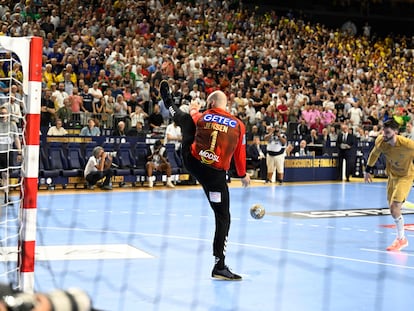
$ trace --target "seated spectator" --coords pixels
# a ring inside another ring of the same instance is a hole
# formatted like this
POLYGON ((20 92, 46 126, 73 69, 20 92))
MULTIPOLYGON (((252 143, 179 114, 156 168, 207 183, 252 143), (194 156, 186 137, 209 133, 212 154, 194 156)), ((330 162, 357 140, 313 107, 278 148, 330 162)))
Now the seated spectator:
POLYGON ((149 132, 146 130, 144 128, 142 123, 138 121, 136 124, 136 126, 132 128, 127 132, 127 136, 131 136, 135 137, 146 138, 146 136, 149 132))
POLYGON ((117 125, 117 128, 113 130, 112 135, 113 136, 126 136, 126 125, 124 121, 119 121, 117 125))
POLYGON ((165 153, 166 149, 162 144, 160 140, 157 140, 154 145, 150 145, 148 152, 148 158, 147 156, 148 161, 146 165, 149 187, 152 188, 154 180, 153 175, 153 171, 156 171, 167 174, 167 181, 166 186, 171 188, 175 187, 171 180, 172 169, 170 163, 169 163, 165 153))
POLYGON ((294 146, 293 150, 291 151, 291 155, 294 156, 299 157, 305 156, 309 156, 310 154, 310 153, 308 149, 306 139, 305 141, 304 139, 299 142, 299 145, 294 146))
POLYGON ((56 125, 53 126, 49 128, 48 133, 47 131, 47 136, 64 136, 68 134, 67 130, 62 127, 63 123, 61 119, 56 119, 56 125))
POLYGON ((84 176, 87 182, 88 189, 93 189, 94 186, 100 179, 105 178, 101 188, 105 190, 112 190, 112 186, 110 184, 113 173, 111 168, 112 162, 112 156, 105 152, 103 148, 98 146, 93 149, 92 156, 90 156, 84 170, 84 176))
POLYGON ((99 127, 96 126, 96 120, 92 118, 90 118, 89 120, 88 118, 88 122, 87 126, 83 127, 79 135, 82 136, 100 136, 101 133, 99 127))
POLYGON ((322 143, 318 134, 315 128, 310 131, 310 134, 306 139, 307 144, 310 145, 318 145, 322 143))
POLYGON ((258 177, 263 180, 266 180, 267 175, 266 156, 263 149, 261 144, 260 137, 258 136, 254 136, 252 144, 248 145, 247 148, 246 152, 247 162, 247 170, 255 170, 253 171, 259 170, 259 175, 258 177))

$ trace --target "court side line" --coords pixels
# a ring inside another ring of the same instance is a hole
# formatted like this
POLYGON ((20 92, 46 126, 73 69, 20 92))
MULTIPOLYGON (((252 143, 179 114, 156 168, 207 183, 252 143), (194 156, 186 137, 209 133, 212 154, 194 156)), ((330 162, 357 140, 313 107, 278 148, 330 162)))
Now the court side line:
MULTIPOLYGON (((229 244, 259 249, 269 250, 302 255, 334 259, 345 261, 362 263, 374 265, 380 265, 414 270, 414 266, 406 266, 394 264, 387 263, 383 263, 375 261, 352 258, 339 256, 335 256, 318 253, 296 250, 287 249, 270 247, 250 244, 241 243, 233 242, 228 242, 229 244)), ((108 230, 104 230, 105 233, 127 234, 132 235, 137 235, 153 237, 166 238, 177 239, 181 240, 202 241, 206 242, 211 243, 211 239, 203 239, 191 237, 187 237, 171 235, 154 234, 146 233, 132 232, 122 231, 108 230)), ((103 230, 86 229, 78 228, 49 227, 38 227, 38 229, 61 230, 81 231, 94 232, 102 232, 103 230)))

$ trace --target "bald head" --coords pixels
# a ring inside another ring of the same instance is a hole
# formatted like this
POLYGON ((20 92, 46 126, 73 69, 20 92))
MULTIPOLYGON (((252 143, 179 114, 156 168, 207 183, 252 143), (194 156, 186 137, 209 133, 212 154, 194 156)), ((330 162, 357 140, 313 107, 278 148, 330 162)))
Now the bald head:
POLYGON ((210 94, 207 99, 207 107, 208 109, 213 108, 219 108, 225 110, 227 105, 227 98, 224 92, 217 90, 219 91, 215 91, 210 94))

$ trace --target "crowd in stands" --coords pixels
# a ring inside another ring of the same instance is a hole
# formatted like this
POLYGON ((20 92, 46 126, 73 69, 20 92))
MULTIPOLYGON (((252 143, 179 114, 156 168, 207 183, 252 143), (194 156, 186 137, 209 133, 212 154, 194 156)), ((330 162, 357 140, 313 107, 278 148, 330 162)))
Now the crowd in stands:
MULTIPOLYGON (((1 24, 0 35, 13 36, 40 36, 44 38, 41 126, 48 129, 53 126, 59 126, 60 119, 64 128, 76 126, 81 127, 80 135, 101 135, 101 128, 112 129, 116 135, 134 135, 162 132, 171 121, 159 95, 158 86, 162 78, 169 81, 176 102, 184 111, 193 100, 205 106, 205 99, 213 91, 219 89, 225 92, 230 100, 228 110, 245 122, 250 141, 256 135, 263 139, 269 126, 278 125, 287 132, 290 124, 295 124, 294 131, 308 137, 312 129, 319 135, 335 136, 341 124, 348 124, 359 139, 372 141, 378 134, 384 121, 392 117, 401 125, 401 131, 411 136, 414 90, 412 81, 414 71, 413 50, 413 38, 396 35, 383 37, 374 36, 368 31, 355 35, 318 24, 312 24, 294 16, 280 16, 276 10, 260 15, 246 9, 237 1, 204 1, 182 2, 153 0, 147 1, 100 0, 86 1, 63 1, 33 0, 9 1, 1 0, 0 5, 1 24)), ((2 67, 0 75, 21 78, 21 68, 6 68, 2 67)))

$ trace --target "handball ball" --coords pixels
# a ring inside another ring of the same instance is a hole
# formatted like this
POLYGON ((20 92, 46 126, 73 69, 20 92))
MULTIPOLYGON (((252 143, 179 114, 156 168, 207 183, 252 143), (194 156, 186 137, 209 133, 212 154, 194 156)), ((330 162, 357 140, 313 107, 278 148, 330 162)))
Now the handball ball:
POLYGON ((255 219, 259 219, 263 218, 265 214, 265 210, 263 206, 259 204, 254 204, 250 209, 250 213, 253 218, 255 219))

